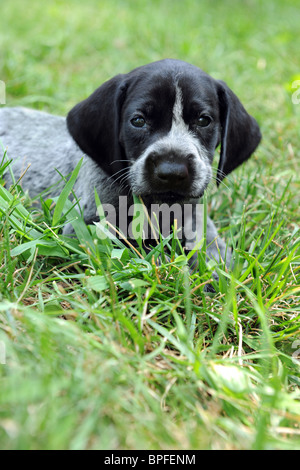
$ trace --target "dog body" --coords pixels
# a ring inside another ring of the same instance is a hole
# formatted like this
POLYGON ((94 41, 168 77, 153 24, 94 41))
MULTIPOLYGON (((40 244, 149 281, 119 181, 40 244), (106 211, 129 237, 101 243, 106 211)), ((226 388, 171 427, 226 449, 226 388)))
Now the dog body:
MULTIPOLYGON (((55 167, 64 175, 70 174, 84 153, 85 160, 74 189, 76 194, 81 200, 85 221, 90 224, 97 219, 94 198, 95 187, 103 204, 113 204, 118 211, 119 196, 127 196, 131 201, 133 194, 140 196, 148 208, 153 204, 191 204, 195 207, 212 178, 212 163, 215 150, 221 143, 221 150, 217 178, 219 182, 253 153, 261 138, 259 128, 254 118, 247 113, 238 99, 225 83, 214 79, 196 67, 178 60, 167 59, 140 67, 127 74, 117 76, 106 82, 89 97, 74 107, 65 119, 40 112, 18 108, 4 108, 0 110, 0 138, 8 153, 8 158, 14 160, 13 169, 18 178, 30 162, 31 167, 22 178, 22 185, 33 197, 59 180, 55 167)), ((225 243, 219 239, 214 225, 209 218, 207 224, 207 234, 208 256, 225 259, 225 243)), ((184 224, 187 228, 193 221, 185 219, 184 224)))

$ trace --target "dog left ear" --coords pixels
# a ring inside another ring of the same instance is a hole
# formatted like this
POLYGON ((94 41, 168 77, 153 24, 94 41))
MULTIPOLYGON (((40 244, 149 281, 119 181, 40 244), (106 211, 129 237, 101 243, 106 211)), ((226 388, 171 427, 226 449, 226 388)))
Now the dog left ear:
POLYGON ((255 119, 249 115, 237 97, 224 82, 218 80, 218 89, 221 129, 221 149, 219 165, 217 175, 217 185, 227 175, 250 157, 257 147, 261 139, 261 135, 259 127, 255 119))
POLYGON ((67 126, 70 133, 73 138, 84 153, 89 156, 108 174, 112 175, 122 168, 123 168, 125 156, 119 142, 119 128, 120 112, 126 90, 126 86, 124 82, 124 75, 118 75, 103 84, 86 99, 75 106, 69 113, 67 117, 67 126))

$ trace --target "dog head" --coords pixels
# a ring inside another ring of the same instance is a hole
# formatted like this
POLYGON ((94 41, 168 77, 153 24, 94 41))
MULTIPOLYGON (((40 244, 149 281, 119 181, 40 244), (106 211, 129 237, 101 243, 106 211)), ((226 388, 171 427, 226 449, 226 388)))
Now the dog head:
POLYGON ((182 61, 167 59, 140 67, 125 75, 119 75, 106 82, 89 97, 74 107, 67 116, 67 123, 69 132, 82 150, 95 161, 110 176, 116 179, 125 169, 128 185, 135 194, 144 197, 151 197, 166 201, 174 199, 198 198, 202 195, 212 177, 212 163, 215 150, 221 143, 220 157, 217 176, 218 182, 251 156, 261 139, 259 127, 254 118, 248 114, 239 100, 225 83, 214 79, 198 68, 182 61))

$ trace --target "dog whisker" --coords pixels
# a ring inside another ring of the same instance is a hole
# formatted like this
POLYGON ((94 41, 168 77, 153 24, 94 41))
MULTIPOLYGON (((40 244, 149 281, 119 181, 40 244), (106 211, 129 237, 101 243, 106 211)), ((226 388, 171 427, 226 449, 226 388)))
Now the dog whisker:
POLYGON ((218 173, 223 177, 229 179, 232 177, 226 173, 218 168, 217 166, 212 165, 212 169, 217 173, 218 173))
POLYGON ((130 161, 126 159, 118 159, 114 160, 114 161, 110 163, 110 165, 115 164, 117 162, 127 162, 129 165, 130 161))
POLYGON ((115 182, 121 177, 122 177, 124 172, 128 172, 131 170, 128 168, 124 168, 115 173, 111 176, 109 177, 107 181, 113 180, 113 182, 115 182), (120 174, 118 177, 119 178, 115 178, 116 174, 117 175, 120 174))
POLYGON ((115 176, 119 174, 120 173, 124 172, 125 171, 129 169, 127 168, 124 168, 120 169, 120 170, 116 172, 112 175, 109 177, 108 176, 108 180, 115 178, 115 176))
POLYGON ((108 178, 108 180, 110 183, 110 188, 111 188, 115 185, 117 185, 119 191, 120 189, 121 193, 128 185, 128 178, 130 169, 128 168, 124 168, 115 174, 120 173, 118 177, 116 178, 114 178, 115 175, 111 176, 113 177, 108 178))

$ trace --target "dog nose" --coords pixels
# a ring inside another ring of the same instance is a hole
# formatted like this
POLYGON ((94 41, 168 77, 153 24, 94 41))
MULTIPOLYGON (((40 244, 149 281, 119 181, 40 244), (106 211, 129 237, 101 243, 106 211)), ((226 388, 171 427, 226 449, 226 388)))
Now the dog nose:
POLYGON ((164 191, 185 189, 189 186, 191 174, 191 164, 192 158, 189 154, 185 156, 174 153, 166 153, 152 152, 148 157, 146 165, 152 180, 157 189, 164 191))
POLYGON ((188 168, 185 163, 181 162, 175 162, 163 161, 158 163, 155 168, 155 175, 164 183, 176 183, 174 184, 182 183, 189 178, 189 173, 188 168))

